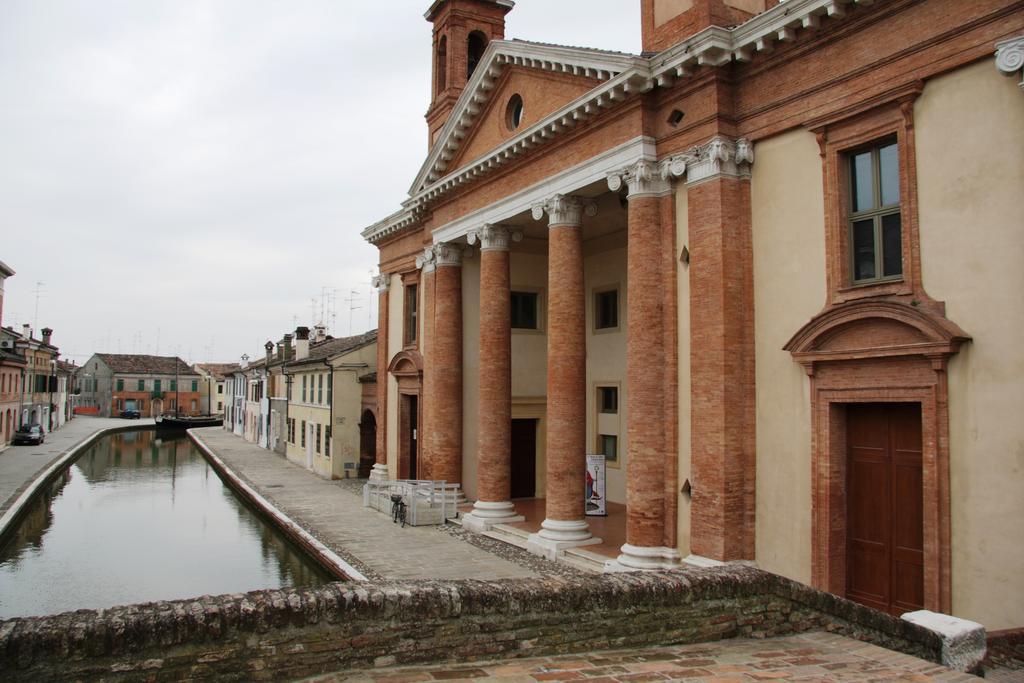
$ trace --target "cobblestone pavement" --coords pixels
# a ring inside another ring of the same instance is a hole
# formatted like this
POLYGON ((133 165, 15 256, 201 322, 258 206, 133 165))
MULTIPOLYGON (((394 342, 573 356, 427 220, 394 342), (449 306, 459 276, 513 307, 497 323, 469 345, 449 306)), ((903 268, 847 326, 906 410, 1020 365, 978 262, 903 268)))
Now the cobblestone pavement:
POLYGON ((533 683, 537 681, 586 681, 590 683, 646 683, 656 681, 695 681, 725 683, 748 683, 752 681, 800 681, 833 682, 861 681, 966 682, 982 680, 920 659, 834 634, 815 632, 790 637, 756 640, 740 639, 678 646, 579 654, 555 657, 507 660, 461 666, 447 665, 420 667, 383 668, 371 671, 351 671, 304 679, 309 683, 334 683, 342 681, 385 683, 405 683, 458 680, 498 683, 533 683))
POLYGON ((10 446, 0 453, 0 514, 6 511, 38 474, 76 445, 87 439, 98 430, 113 427, 147 426, 153 424, 152 419, 130 420, 79 415, 56 430, 46 435, 43 444, 35 446, 10 446))
POLYGON ((458 539, 436 526, 400 527, 393 524, 388 516, 363 506, 361 495, 356 495, 354 481, 332 482, 288 461, 283 457, 254 445, 218 427, 194 431, 231 469, 264 497, 328 547, 371 579, 508 579, 536 577, 537 573, 527 567, 458 539))

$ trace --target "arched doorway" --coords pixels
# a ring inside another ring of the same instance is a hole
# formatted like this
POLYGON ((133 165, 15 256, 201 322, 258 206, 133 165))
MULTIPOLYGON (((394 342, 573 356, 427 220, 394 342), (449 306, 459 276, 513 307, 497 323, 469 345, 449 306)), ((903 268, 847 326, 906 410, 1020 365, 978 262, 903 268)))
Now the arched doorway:
POLYGON ((390 374, 396 378, 398 385, 398 460, 397 475, 399 479, 415 479, 421 472, 419 445, 422 413, 420 404, 423 376, 423 361, 419 353, 412 350, 403 350, 393 358, 388 369, 390 374))
POLYGON ((359 426, 360 428, 360 450, 359 473, 360 478, 368 478, 375 462, 376 432, 376 419, 373 413, 370 409, 366 409, 362 414, 359 426))

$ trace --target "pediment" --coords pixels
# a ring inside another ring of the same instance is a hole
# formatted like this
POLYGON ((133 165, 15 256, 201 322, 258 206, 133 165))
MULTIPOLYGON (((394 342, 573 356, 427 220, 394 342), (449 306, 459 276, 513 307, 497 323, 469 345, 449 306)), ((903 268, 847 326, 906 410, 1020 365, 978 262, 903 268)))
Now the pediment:
POLYGON ((418 377, 422 375, 423 369, 423 363, 422 356, 417 352, 413 350, 403 350, 395 355, 388 366, 388 372, 397 377, 418 377))
POLYGON ((468 131, 459 149, 448 165, 448 171, 454 171, 508 141, 531 126, 543 120, 566 105, 600 85, 601 81, 596 78, 579 75, 546 72, 523 66, 514 66, 507 69, 496 83, 492 94, 473 125, 468 131), (522 102, 522 116, 518 126, 512 128, 510 120, 510 103, 517 95, 522 102))
MULTIPOLYGON (((438 179, 470 161, 514 138, 528 132, 570 103, 624 72, 642 68, 647 61, 637 56, 601 50, 543 44, 517 40, 495 40, 490 43, 472 77, 465 88, 409 190, 410 195, 416 194, 438 179), (534 110, 524 109, 528 117, 511 135, 495 135, 484 120, 490 116, 503 118, 507 99, 512 95, 502 83, 518 78, 538 88, 538 94, 522 93, 525 102, 533 101, 534 110), (569 90, 562 98, 557 91, 560 82, 569 90)), ((624 85, 615 91, 621 96, 624 85)))
POLYGON ((834 360, 847 360, 909 355, 946 356, 956 353, 962 343, 971 340, 969 336, 954 323, 942 316, 907 303, 888 301, 858 301, 827 309, 812 319, 797 332, 784 347, 799 362, 812 362, 834 360))

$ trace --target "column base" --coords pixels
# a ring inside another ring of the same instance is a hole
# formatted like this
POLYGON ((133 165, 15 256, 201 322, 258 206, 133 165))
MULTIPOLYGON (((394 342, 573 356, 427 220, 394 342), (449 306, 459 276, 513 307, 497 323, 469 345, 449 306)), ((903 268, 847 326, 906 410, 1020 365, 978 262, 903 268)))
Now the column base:
POLYGON ((545 519, 539 532, 529 535, 527 542, 527 548, 528 552, 545 557, 551 560, 556 560, 566 549, 581 546, 597 544, 601 543, 601 539, 591 536, 586 520, 576 520, 570 521, 545 519))
POLYGON ((516 514, 514 505, 510 502, 490 502, 477 500, 474 504, 474 509, 462 517, 462 527, 475 533, 482 533, 488 531, 495 525, 525 521, 525 517, 516 514))
POLYGON ((650 571, 673 569, 679 568, 680 560, 678 552, 675 548, 635 546, 627 543, 621 547, 621 553, 617 559, 605 563, 605 572, 650 571))
POLYGON ((389 472, 386 464, 379 463, 375 463, 372 468, 369 478, 372 481, 380 481, 389 479, 389 472))

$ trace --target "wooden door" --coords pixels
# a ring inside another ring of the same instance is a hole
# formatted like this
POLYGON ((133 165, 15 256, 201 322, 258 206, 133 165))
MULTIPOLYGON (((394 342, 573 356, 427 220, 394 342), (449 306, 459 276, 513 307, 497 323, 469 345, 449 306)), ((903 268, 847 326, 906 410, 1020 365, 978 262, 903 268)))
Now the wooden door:
POLYGON ((847 556, 846 597, 894 615, 923 608, 923 506, 921 417, 920 404, 851 404, 847 410, 848 461, 847 466, 847 556))
POLYGON ((536 443, 537 419, 513 419, 511 429, 511 498, 531 498, 536 496, 536 443))

